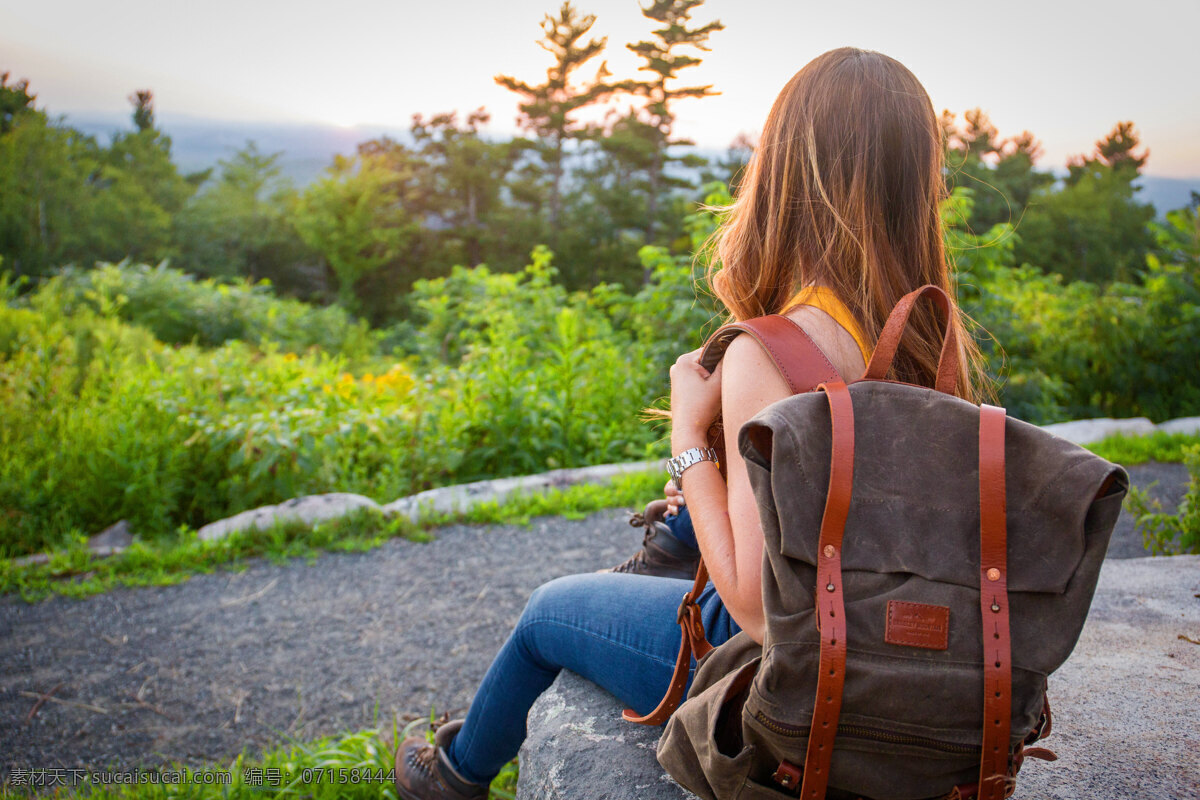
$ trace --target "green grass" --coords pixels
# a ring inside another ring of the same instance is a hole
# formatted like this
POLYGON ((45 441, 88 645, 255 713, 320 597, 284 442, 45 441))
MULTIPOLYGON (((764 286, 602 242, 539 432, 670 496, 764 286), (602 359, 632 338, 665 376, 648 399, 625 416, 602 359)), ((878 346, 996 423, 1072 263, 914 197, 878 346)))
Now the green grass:
POLYGON ((1189 448, 1200 444, 1200 435, 1156 433, 1134 437, 1120 435, 1112 436, 1085 447, 1108 460, 1123 466, 1130 466, 1151 461, 1166 463, 1182 463, 1189 448))
POLYGON ((300 557, 313 561, 321 552, 345 552, 369 550, 396 536, 420 542, 432 539, 434 527, 452 523, 528 523, 535 516, 557 515, 576 520, 593 511, 623 506, 640 507, 661 493, 664 476, 658 471, 623 475, 604 485, 582 485, 514 496, 501 503, 489 502, 462 513, 423 516, 419 525, 399 515, 388 518, 374 511, 363 511, 315 525, 288 523, 236 533, 215 542, 201 542, 194 531, 182 529, 172 538, 151 543, 137 542, 117 556, 95 559, 87 550, 82 536, 71 547, 52 553, 49 563, 41 565, 19 565, 12 559, 0 560, 0 594, 16 593, 29 603, 54 595, 79 598, 98 594, 118 586, 145 586, 177 584, 196 574, 209 573, 217 569, 241 570, 254 558, 266 558, 277 563, 300 557))
MULTIPOLYGON (((377 730, 367 730, 304 742, 294 741, 265 752, 261 758, 247 758, 244 753, 225 764, 190 767, 177 763, 153 770, 139 770, 140 784, 121 784, 86 781, 67 789, 62 784, 49 791, 16 784, 16 774, 10 773, 9 782, 0 788, 0 797, 38 795, 52 797, 79 797, 104 800, 179 798, 238 800, 271 796, 309 798, 316 800, 361 800, 397 797, 392 781, 394 743, 426 723, 419 719, 402 728, 393 720, 390 741, 377 730), (160 776, 156 784, 149 781, 154 774, 160 776)), ((491 800, 514 800, 518 766, 514 760, 492 782, 491 800)), ((52 779, 48 770, 40 775, 48 782, 52 779)), ((63 778, 70 784, 72 775, 68 770, 63 778)), ((89 774, 104 771, 93 767, 89 774)))

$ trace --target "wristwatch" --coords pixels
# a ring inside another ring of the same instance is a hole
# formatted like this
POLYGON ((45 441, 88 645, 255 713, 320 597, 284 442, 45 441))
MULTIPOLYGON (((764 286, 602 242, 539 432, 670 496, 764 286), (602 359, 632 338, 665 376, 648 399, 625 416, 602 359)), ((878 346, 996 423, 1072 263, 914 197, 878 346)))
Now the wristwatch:
POLYGON ((672 478, 677 489, 682 492, 681 476, 687 468, 703 461, 713 461, 719 468, 719 461, 715 449, 708 447, 699 448, 693 447, 666 461, 666 469, 672 478))

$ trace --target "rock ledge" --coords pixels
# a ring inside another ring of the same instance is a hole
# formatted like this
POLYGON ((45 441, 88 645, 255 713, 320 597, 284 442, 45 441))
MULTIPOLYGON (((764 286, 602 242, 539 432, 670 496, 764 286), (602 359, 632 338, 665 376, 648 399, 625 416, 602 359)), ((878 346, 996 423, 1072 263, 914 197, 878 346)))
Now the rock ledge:
MULTIPOLYGON (((1105 561, 1090 616, 1072 658, 1050 678, 1050 695, 1055 710, 1053 734, 1043 743, 1059 755, 1057 763, 1027 761, 1019 777, 1015 800, 1091 800, 1095 798, 1199 798, 1200 790, 1200 644, 1200 584, 1200 555, 1105 561)), ((621 706, 611 695, 572 673, 564 672, 534 706, 528 718, 529 735, 521 751, 517 800, 682 800, 695 797, 672 781, 655 759, 655 747, 661 730, 627 723, 620 718, 621 706)))

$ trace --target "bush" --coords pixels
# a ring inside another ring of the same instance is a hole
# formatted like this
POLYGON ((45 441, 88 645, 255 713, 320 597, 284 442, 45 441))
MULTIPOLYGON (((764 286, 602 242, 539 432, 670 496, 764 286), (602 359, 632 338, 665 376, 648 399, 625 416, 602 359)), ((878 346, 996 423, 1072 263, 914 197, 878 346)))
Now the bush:
POLYGON ((1146 491, 1131 487, 1129 497, 1130 508, 1142 533, 1145 546, 1155 555, 1200 554, 1200 445, 1189 449, 1185 456, 1185 462, 1189 470, 1190 480, 1188 488, 1177 514, 1164 513, 1160 501, 1150 499, 1146 491))
MULTIPOLYGON (((663 388, 668 364, 648 366, 647 345, 612 323, 616 307, 637 319, 639 306, 618 301, 612 293, 569 295, 556 284, 548 250, 539 250, 525 272, 498 276, 483 268, 457 271, 450 281, 428 282, 418 291, 427 317, 414 333, 418 354, 401 361, 374 356, 352 359, 316 348, 297 354, 268 339, 256 345, 234 340, 208 349, 194 344, 170 346, 114 312, 121 297, 91 288, 74 302, 62 283, 35 294, 26 308, 0 307, 0 444, 6 456, 0 468, 0 548, 10 556, 66 544, 124 518, 146 540, 302 494, 336 491, 358 492, 383 502, 436 486, 571 466, 646 458, 661 451, 658 434, 639 421, 639 413, 663 388), (457 357, 446 361, 429 343, 449 340, 457 357)), ((663 264, 659 278, 682 267, 663 264)))
POLYGON ((1078 280, 1065 285, 1060 275, 1046 274, 1031 265, 1014 266, 1012 252, 1013 233, 1009 225, 998 225, 981 237, 966 233, 960 220, 970 217, 970 192, 958 189, 948 208, 951 223, 950 250, 959 255, 958 279, 963 306, 990 336, 981 342, 992 375, 1001 383, 1001 400, 1015 416, 1040 424, 1078 418, 1147 416, 1157 421, 1196 413, 1200 403, 1200 258, 1176 250, 1170 262, 1151 255, 1138 284, 1114 282, 1104 287, 1078 280))
POLYGON ((301 352, 312 347, 354 358, 374 353, 376 344, 365 322, 356 320, 339 307, 318 308, 296 300, 275 297, 268 282, 250 283, 243 279, 221 284, 213 279, 201 279, 161 264, 157 267, 123 262, 119 264, 101 264, 89 271, 66 267, 28 298, 30 306, 66 316, 84 308, 147 328, 162 342, 173 344, 193 343, 212 348, 236 339, 253 343, 272 342, 283 351, 301 352))

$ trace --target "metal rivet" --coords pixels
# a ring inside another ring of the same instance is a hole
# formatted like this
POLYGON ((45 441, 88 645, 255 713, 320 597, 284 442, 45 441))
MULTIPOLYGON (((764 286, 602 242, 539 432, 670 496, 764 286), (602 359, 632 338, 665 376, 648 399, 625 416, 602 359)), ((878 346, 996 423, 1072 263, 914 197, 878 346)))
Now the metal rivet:
POLYGON ((827 591, 832 592, 836 591, 835 590, 835 586, 833 583, 829 583, 826 587, 827 591))
POLYGON ((991 610, 996 613, 998 613, 1001 609, 1000 605, 998 603, 994 602, 991 606, 991 610))
POLYGON ((826 545, 823 550, 824 555, 828 558, 833 558, 836 553, 834 546, 830 545, 826 545))
POLYGON ((989 581, 997 581, 1000 577, 1000 573, 999 569, 993 567, 989 569, 986 574, 989 581))

